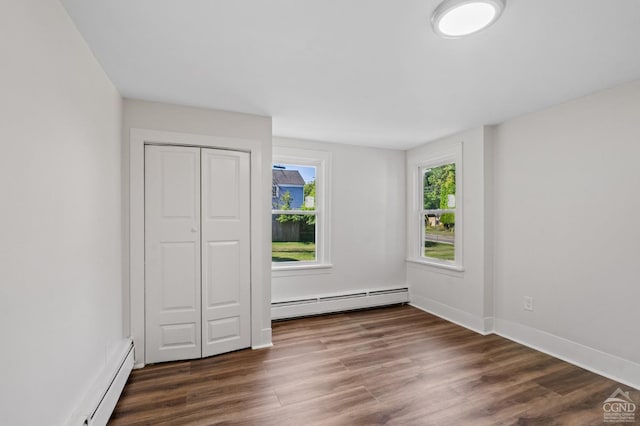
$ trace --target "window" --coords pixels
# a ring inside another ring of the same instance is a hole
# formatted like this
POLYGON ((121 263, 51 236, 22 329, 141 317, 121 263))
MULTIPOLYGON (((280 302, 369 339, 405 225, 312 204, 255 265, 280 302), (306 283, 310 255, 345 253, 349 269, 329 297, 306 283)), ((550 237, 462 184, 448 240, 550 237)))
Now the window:
POLYGON ((273 164, 272 171, 273 185, 276 189, 272 198, 272 262, 317 262, 316 241, 317 212, 314 201, 316 194, 316 167, 291 164, 273 164))
POLYGON ((424 231, 422 236, 423 244, 422 257, 448 261, 455 261, 455 235, 456 175, 455 163, 449 163, 438 166, 421 168, 423 186, 423 209, 420 213, 424 231))
POLYGON ((460 147, 450 152, 429 158, 424 161, 414 163, 416 203, 415 212, 415 221, 416 227, 412 237, 415 253, 411 258, 419 262, 458 269, 462 268, 461 226, 460 221, 461 217, 461 144, 460 147))
POLYGON ((272 269, 295 269, 328 266, 329 262, 328 243, 329 215, 327 194, 328 184, 328 153, 288 148, 274 147, 272 170, 272 269))

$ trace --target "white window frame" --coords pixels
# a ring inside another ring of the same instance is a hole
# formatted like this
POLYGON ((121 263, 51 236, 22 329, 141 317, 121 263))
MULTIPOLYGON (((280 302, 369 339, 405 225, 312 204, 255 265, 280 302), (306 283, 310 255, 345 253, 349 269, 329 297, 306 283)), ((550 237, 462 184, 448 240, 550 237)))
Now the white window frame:
POLYGON ((463 209, 463 179, 462 156, 462 143, 458 143, 450 149, 424 156, 411 162, 409 166, 411 171, 410 182, 410 191, 412 203, 410 210, 408 244, 409 243, 407 261, 459 271, 463 271, 463 226, 464 222, 463 209), (448 212, 454 210, 455 218, 454 260, 452 261, 428 257, 424 256, 424 215, 430 212, 448 212), (424 209, 424 182, 423 173, 425 169, 441 166, 448 164, 455 164, 456 174, 456 205, 454 209, 434 210, 424 209))
POLYGON ((331 225, 330 192, 331 156, 329 152, 294 148, 273 146, 272 157, 272 164, 285 164, 316 167, 316 190, 315 211, 301 210, 280 210, 272 209, 272 214, 294 214, 307 215, 312 214, 316 216, 316 261, 272 262, 272 271, 291 271, 332 267, 330 252, 330 246, 331 225))

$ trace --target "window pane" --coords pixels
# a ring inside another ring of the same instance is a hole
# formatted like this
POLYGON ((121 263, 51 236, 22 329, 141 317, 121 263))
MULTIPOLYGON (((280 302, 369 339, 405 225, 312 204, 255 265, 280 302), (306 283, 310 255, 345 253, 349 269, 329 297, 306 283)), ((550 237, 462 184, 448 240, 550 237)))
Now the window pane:
POLYGON ((456 178, 455 163, 449 163, 441 166, 423 169, 423 210, 438 209, 454 209, 456 201, 455 199, 456 189, 456 178))
POLYGON ((443 260, 455 261, 455 213, 450 212, 439 214, 425 213, 424 218, 424 249, 423 256, 443 260))
POLYGON ((273 164, 272 173, 273 184, 272 197, 272 208, 276 210, 314 210, 316 205, 316 167, 310 166, 301 166, 289 164, 273 164))
POLYGON ((272 215, 272 262, 316 261, 316 215, 308 215, 280 214, 278 215, 272 215))

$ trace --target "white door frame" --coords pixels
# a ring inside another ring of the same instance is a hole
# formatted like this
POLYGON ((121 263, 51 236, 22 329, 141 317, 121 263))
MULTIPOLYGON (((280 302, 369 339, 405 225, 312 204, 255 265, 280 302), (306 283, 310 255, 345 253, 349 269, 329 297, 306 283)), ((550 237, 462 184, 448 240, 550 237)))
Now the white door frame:
POLYGON ((271 152, 263 153, 263 145, 260 141, 254 140, 132 128, 130 132, 129 161, 130 211, 130 233, 129 237, 130 253, 129 299, 130 303, 130 332, 135 348, 135 368, 144 367, 145 352, 145 327, 144 236, 144 144, 179 145, 250 152, 251 186, 251 345, 253 349, 271 346, 270 307, 271 292, 270 287, 270 230, 271 223, 270 210, 271 180, 270 169, 265 169, 269 176, 264 176, 263 155, 268 154, 270 163, 271 152))

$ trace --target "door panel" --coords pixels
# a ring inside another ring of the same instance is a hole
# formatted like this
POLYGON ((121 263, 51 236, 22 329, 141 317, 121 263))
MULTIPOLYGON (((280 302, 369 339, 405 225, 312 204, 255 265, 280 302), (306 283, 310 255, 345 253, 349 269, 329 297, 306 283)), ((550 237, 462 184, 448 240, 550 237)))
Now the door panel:
POLYGON ((199 300, 195 286, 185 286, 184 282, 193 283, 197 281, 194 262, 198 256, 198 245, 194 242, 175 242, 169 243, 165 242, 160 244, 161 250, 161 257, 160 261, 162 270, 160 286, 161 296, 161 309, 164 313, 173 310, 190 310, 197 309, 199 300))
MULTIPOLYGON (((162 165, 160 179, 161 179, 162 217, 165 219, 193 219, 197 214, 196 212, 199 207, 199 193, 196 193, 192 190, 194 182, 199 179, 198 169, 194 167, 194 156, 197 153, 173 152, 168 156, 167 148, 173 149, 175 147, 156 147, 161 150, 162 165)), ((181 152, 183 148, 178 148, 181 152)))
POLYGON ((207 256, 206 260, 208 269, 207 280, 208 287, 206 292, 207 298, 207 308, 220 308, 226 306, 238 305, 240 302, 240 288, 237 284, 240 279, 239 275, 240 271, 240 245, 238 241, 225 241, 221 242, 209 242, 206 250, 207 256))
POLYGON ((165 349, 172 348, 191 348, 195 346, 197 341, 197 323, 188 323, 186 324, 173 324, 160 326, 161 330, 161 342, 160 347, 165 349))
POLYGON ((250 169, 249 154, 240 152, 208 149, 202 149, 201 161, 202 173, 202 260, 207 263, 202 267, 202 346, 203 356, 209 356, 250 346, 250 169))
POLYGON ((200 219, 200 148, 159 146, 145 146, 145 329, 146 363, 195 358, 201 357, 201 254, 200 219))
POLYGON ((239 317, 232 317, 216 320, 212 320, 208 322, 208 335, 206 340, 215 344, 219 344, 225 341, 235 339, 241 333, 239 317))
MULTIPOLYGON (((205 176, 208 205, 206 210, 207 218, 214 219, 239 219, 239 213, 241 206, 241 202, 240 198, 242 194, 239 193, 241 184, 240 177, 241 170, 240 164, 241 158, 226 154, 222 154, 214 157, 211 150, 205 150, 209 155, 209 161, 205 176)), ((218 151, 222 153, 228 153, 231 151, 218 151)))

